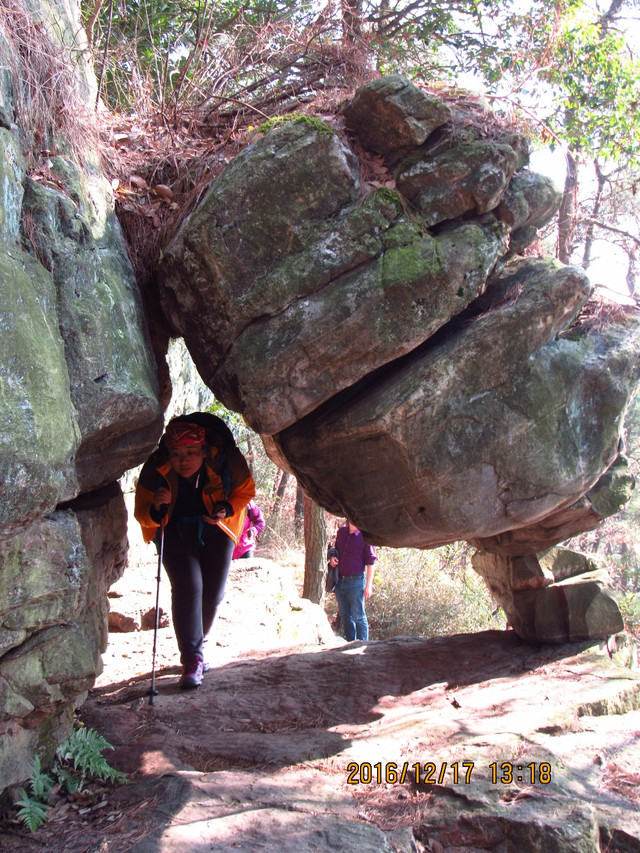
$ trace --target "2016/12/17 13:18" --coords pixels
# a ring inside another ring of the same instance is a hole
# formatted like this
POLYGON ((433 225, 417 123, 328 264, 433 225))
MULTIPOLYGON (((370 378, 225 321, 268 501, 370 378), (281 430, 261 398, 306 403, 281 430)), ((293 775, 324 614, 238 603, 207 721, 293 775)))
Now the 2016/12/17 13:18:
MULTIPOLYGON (((475 765, 474 761, 452 762, 405 762, 350 762, 347 766, 347 784, 402 784, 409 782, 418 785, 470 784, 475 765)), ((534 785, 537 783, 545 785, 551 783, 551 765, 546 762, 521 764, 505 761, 488 764, 491 784, 500 784, 507 785, 517 783, 534 785)))

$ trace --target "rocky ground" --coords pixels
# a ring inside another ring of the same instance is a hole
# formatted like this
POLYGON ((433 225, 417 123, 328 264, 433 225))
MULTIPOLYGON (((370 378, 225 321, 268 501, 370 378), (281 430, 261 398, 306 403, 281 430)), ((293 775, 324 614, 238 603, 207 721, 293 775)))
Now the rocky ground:
MULTIPOLYGON (((511 630, 430 639, 408 638, 347 644, 333 635, 321 609, 298 598, 295 569, 264 559, 236 562, 209 655, 212 665, 199 691, 177 690, 178 660, 171 626, 158 630, 156 698, 149 699, 153 630, 110 634, 103 672, 80 712, 80 719, 103 734, 115 749, 104 753, 112 765, 128 774, 129 784, 117 787, 90 787, 72 800, 59 798, 45 827, 31 835, 15 822, 4 820, 1 848, 6 853, 39 851, 145 853, 172 851, 380 851, 470 853, 478 851, 640 852, 640 673, 619 664, 625 654, 614 652, 614 643, 540 647, 522 644, 511 630)), ((135 620, 156 603, 156 571, 152 552, 146 553, 112 590, 111 609, 135 620)), ((160 604, 168 611, 168 583, 162 578, 160 604)))

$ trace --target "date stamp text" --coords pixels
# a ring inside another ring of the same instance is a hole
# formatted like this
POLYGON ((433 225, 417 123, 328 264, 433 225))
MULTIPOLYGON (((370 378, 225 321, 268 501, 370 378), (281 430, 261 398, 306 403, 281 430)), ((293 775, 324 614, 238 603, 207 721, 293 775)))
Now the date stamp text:
MULTIPOLYGON (((347 784, 353 785, 386 784, 392 785, 409 783, 419 785, 471 784, 476 763, 472 761, 452 762, 406 762, 352 762, 347 765, 347 784)), ((547 762, 531 762, 520 764, 509 761, 491 762, 488 766, 490 784, 497 785, 524 784, 529 785, 548 785, 552 779, 551 765, 547 762)))

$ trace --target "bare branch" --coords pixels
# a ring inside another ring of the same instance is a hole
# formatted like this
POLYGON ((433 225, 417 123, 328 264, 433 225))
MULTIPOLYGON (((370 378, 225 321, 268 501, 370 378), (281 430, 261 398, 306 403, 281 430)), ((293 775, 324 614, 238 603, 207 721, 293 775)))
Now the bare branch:
POLYGON ((629 239, 637 245, 640 246, 640 238, 633 234, 623 229, 621 229, 602 221, 589 218, 581 218, 583 223, 594 226, 629 239))
POLYGON ((95 0, 92 11, 86 22, 86 33, 89 47, 93 47, 94 37, 94 27, 103 5, 104 0, 95 0))

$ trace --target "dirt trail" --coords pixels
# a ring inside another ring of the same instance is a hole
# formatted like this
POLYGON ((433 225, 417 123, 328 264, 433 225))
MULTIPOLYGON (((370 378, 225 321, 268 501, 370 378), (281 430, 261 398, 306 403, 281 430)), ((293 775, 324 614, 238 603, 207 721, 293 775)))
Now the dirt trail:
MULTIPOLYGON (((320 609, 299 600, 292 570, 263 559, 234 566, 211 657, 213 666, 199 690, 183 692, 176 687, 179 666, 171 628, 158 631, 158 697, 149 705, 150 667, 153 631, 111 635, 104 670, 80 715, 114 745, 109 762, 129 774, 130 784, 98 795, 81 808, 61 806, 52 823, 31 837, 10 832, 3 839, 3 851, 107 851, 142 853, 173 851, 388 851, 498 850, 617 851, 640 849, 640 816, 637 790, 640 755, 640 673, 615 665, 605 648, 593 643, 541 648, 525 645, 509 630, 431 639, 406 638, 348 645, 331 634, 320 609)), ((118 585, 127 592, 111 603, 130 616, 156 598, 153 568, 149 585, 146 573, 131 574, 118 585)))

